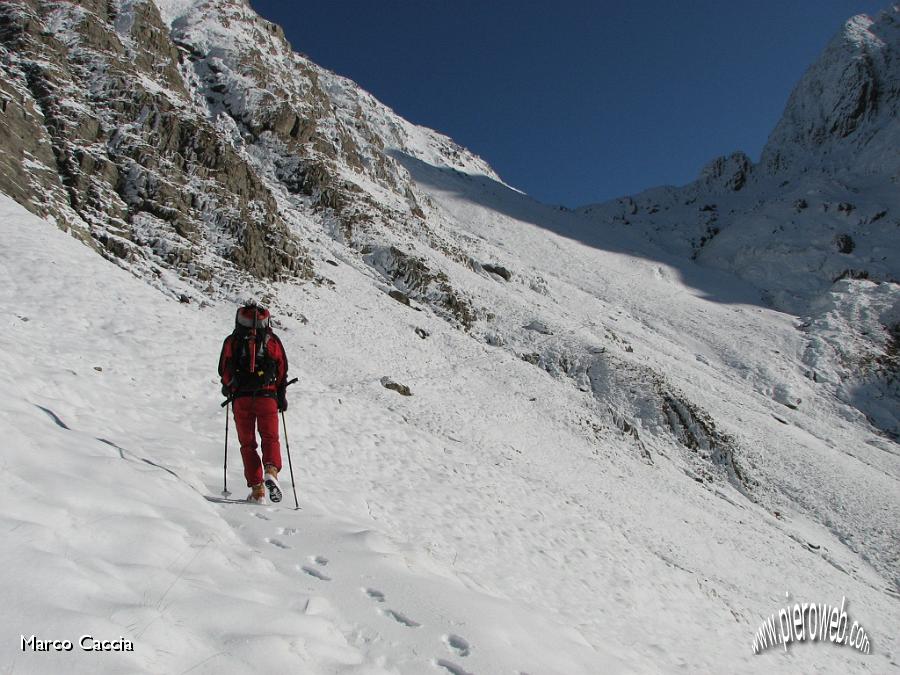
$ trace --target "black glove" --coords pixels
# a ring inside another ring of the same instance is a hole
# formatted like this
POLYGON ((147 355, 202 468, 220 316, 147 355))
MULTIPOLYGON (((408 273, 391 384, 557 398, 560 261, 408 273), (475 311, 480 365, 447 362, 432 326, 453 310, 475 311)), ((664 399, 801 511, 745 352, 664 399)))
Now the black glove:
POLYGON ((286 397, 286 386, 282 386, 278 388, 277 394, 277 398, 278 408, 279 412, 285 412, 288 408, 288 403, 286 397))
POLYGON ((226 398, 230 398, 232 396, 233 392, 230 386, 225 384, 223 384, 221 390, 222 395, 226 397, 226 398))

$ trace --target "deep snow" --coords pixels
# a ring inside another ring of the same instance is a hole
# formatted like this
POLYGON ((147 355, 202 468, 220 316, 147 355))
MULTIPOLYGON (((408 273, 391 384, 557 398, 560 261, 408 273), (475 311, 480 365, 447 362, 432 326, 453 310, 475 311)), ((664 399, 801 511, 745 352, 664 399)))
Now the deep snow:
MULTIPOLYGON (((591 673, 672 670, 885 671, 895 659, 898 601, 878 574, 827 530, 795 511, 768 513, 725 484, 697 485, 674 458, 643 462, 631 441, 614 428, 584 424, 596 417, 595 398, 500 349, 475 341, 428 312, 417 313, 388 298, 361 269, 345 264, 326 268, 336 287, 279 287, 278 304, 304 314, 308 324, 278 315, 297 384, 287 416, 302 511, 291 509, 291 497, 275 508, 209 502, 221 489, 223 419, 214 369, 221 339, 231 326, 233 304, 200 307, 171 301, 68 236, 2 198, 3 358, 0 412, 6 482, 0 512, 6 537, 2 660, 14 672, 244 672, 262 667, 303 672, 591 673), (852 615, 872 634, 877 653, 866 658, 846 648, 814 645, 752 657, 750 643, 760 621, 783 605, 785 589, 798 598, 827 602, 846 594, 852 615), (75 639, 83 634, 134 640, 131 654, 22 654, 19 635, 75 639), (379 386, 385 373, 412 387, 407 399, 379 386), (413 327, 431 332, 423 341, 413 327)), ((664 273, 647 275, 639 290, 624 273, 646 263, 543 234, 523 237, 523 260, 564 246, 571 255, 620 265, 621 286, 603 290, 623 304, 597 320, 611 320, 644 359, 680 349, 674 337, 700 330, 706 361, 672 359, 669 365, 714 399, 725 394, 731 345, 759 338, 790 348, 791 319, 756 307, 709 302, 664 273), (658 287, 668 289, 665 306, 683 308, 653 332, 634 318, 632 305, 658 287), (740 320, 696 327, 689 315, 701 310, 714 319, 735 313, 740 320)), ((881 469, 858 479, 853 459, 842 460, 850 497, 896 507, 896 492, 879 495, 873 488, 881 469)), ((720 403, 766 439, 777 424, 760 399, 745 408, 734 398, 720 403)), ((803 463, 788 438, 781 447, 761 446, 773 476, 803 463)), ((551 299, 570 313, 590 313, 584 294, 574 288, 551 299)), ((229 486, 240 496, 240 472, 232 434, 229 486)), ((808 432, 792 425, 786 428, 809 444, 808 432)))

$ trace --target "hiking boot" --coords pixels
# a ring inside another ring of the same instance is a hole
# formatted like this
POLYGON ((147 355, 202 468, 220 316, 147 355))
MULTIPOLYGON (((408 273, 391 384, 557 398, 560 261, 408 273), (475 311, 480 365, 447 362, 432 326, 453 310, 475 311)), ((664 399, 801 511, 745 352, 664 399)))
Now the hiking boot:
POLYGON ((266 492, 264 483, 259 483, 259 484, 252 486, 250 496, 249 494, 246 501, 259 504, 266 504, 266 492))
POLYGON ((269 498, 274 503, 280 502, 282 499, 282 492, 277 478, 278 470, 275 466, 269 465, 266 467, 264 483, 269 492, 269 498))

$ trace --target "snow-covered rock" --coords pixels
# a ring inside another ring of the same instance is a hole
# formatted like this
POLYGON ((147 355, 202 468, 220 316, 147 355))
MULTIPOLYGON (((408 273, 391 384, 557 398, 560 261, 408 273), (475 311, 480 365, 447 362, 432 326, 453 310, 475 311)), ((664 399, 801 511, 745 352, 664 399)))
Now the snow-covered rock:
MULTIPOLYGON (((838 298, 848 306, 836 311, 842 315, 854 314, 870 295, 855 296, 855 291, 834 293, 835 286, 845 279, 866 279, 881 285, 879 293, 900 300, 900 118, 900 6, 893 6, 873 18, 864 15, 851 18, 798 83, 756 166, 742 152, 714 160, 704 168, 698 180, 686 186, 656 188, 578 211, 605 230, 626 230, 653 247, 635 245, 644 255, 670 262, 672 255, 736 275, 758 288, 766 305, 806 317, 808 325, 822 327, 823 298, 838 298)), ((892 363, 882 338, 894 330, 892 322, 876 328, 850 321, 843 324, 854 340, 862 340, 878 363, 892 363)), ((884 405, 895 407, 899 402, 879 381, 896 377, 895 371, 864 369, 851 377, 838 362, 830 370, 843 373, 842 387, 873 387, 885 395, 884 405)), ((877 414, 869 418, 883 430, 895 436, 899 431, 891 415, 877 414)), ((785 403, 794 395, 773 393, 785 403)), ((846 401, 862 399, 839 394, 846 401)), ((870 404, 859 403, 868 415, 870 404)))
POLYGON ((863 14, 851 18, 829 44, 818 60, 810 67, 792 93, 782 117, 763 150, 761 164, 766 171, 779 175, 793 174, 807 170, 852 171, 896 176, 900 168, 900 60, 897 55, 900 42, 900 10, 895 6, 873 18, 863 14))
POLYGON ((334 232, 362 247, 370 231, 421 229, 424 212, 406 171, 393 157, 394 153, 438 166, 497 178, 483 161, 444 136, 406 122, 353 83, 319 67, 292 51, 280 28, 262 19, 240 0, 154 3, 150 0, 89 1, 80 3, 14 0, 0 6, 3 29, 0 56, 4 156, 0 187, 36 213, 56 217, 62 227, 74 228, 101 251, 152 279, 160 266, 177 269, 198 292, 210 292, 208 281, 236 269, 258 278, 309 277, 310 261, 296 230, 324 211, 333 215, 334 232))

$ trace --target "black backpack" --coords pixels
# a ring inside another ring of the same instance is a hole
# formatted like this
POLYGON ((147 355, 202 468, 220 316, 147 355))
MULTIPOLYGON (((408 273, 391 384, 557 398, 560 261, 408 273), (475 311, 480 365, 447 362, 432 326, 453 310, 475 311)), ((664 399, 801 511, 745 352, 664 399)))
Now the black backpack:
POLYGON ((269 355, 267 347, 269 341, 273 336, 270 329, 254 330, 238 325, 232 333, 232 360, 233 384, 238 392, 258 392, 268 386, 274 385, 277 380, 277 362, 269 355), (256 366, 251 369, 254 360, 256 366), (255 350, 255 359, 252 358, 255 350))

